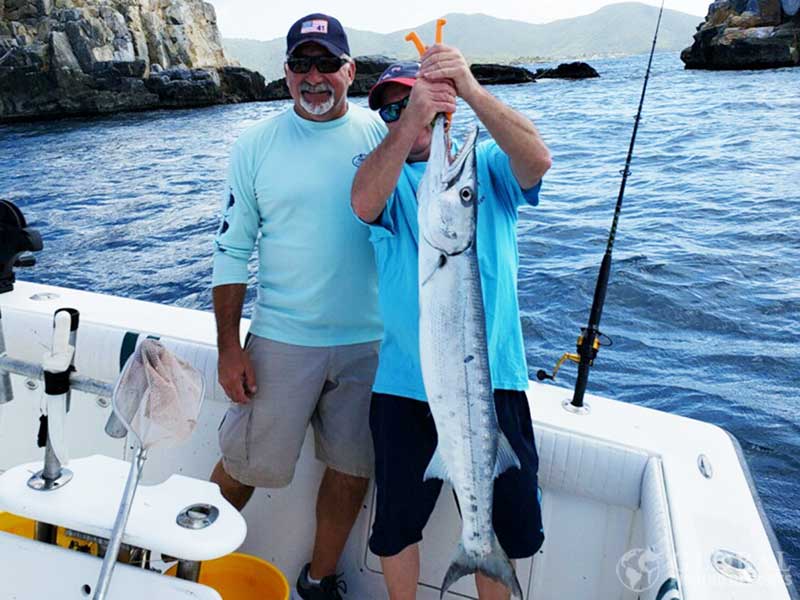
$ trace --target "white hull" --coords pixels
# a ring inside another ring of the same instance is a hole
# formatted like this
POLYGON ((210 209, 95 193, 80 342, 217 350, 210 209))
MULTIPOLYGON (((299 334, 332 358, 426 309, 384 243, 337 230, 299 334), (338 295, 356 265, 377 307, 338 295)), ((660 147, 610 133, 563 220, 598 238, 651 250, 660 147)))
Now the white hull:
MULTIPOLYGON (((689 419, 589 395, 589 415, 577 415, 562 408, 571 392, 554 386, 532 383, 528 393, 539 451, 546 542, 534 560, 517 561, 518 576, 527 599, 633 600, 790 599, 788 575, 775 558, 768 524, 763 520, 734 441, 722 429, 689 419), (751 562, 758 575, 748 584, 720 574, 711 557, 723 549, 751 562), (628 588, 638 574, 617 570, 621 556, 634 549, 650 548, 659 557, 649 566, 656 575, 628 588), (680 592, 658 591, 670 577, 678 580, 680 592), (712 472, 708 479, 698 467, 701 455, 712 472)), ((76 366, 79 373, 113 382, 118 372, 122 345, 150 334, 158 335, 168 348, 195 364, 207 377, 207 395, 201 418, 191 442, 178 448, 152 451, 145 469, 144 483, 162 482, 174 473, 206 480, 219 455, 216 431, 228 403, 217 384, 214 318, 208 313, 17 281, 15 291, 0 295, 0 314, 9 357, 38 363, 49 344, 54 310, 64 307, 78 308, 82 316, 77 336, 76 366), (58 297, 33 301, 32 296, 50 293, 58 297)), ((323 468, 314 458, 309 434, 292 485, 282 490, 258 490, 244 512, 249 529, 241 550, 274 562, 292 582, 312 550, 315 492, 323 468)), ((15 400, 0 407, 0 471, 43 458, 36 440, 42 385, 32 391, 21 376, 12 376, 15 400)), ((444 492, 424 535, 419 599, 434 599, 462 529, 451 492, 444 492)), ((102 430, 111 409, 96 397, 74 391, 67 426, 71 457, 99 454, 125 458, 125 443, 107 437, 102 430)), ((366 550, 374 499, 371 489, 340 563, 348 585, 347 599, 387 598, 378 559, 366 550)), ((12 550, 0 543, 0 586, 0 599, 8 598, 2 581, 18 576, 3 569, 12 550)), ((477 598, 473 583, 465 578, 452 588, 449 598, 477 598)), ((85 598, 77 590, 60 598, 85 598)), ((0 496, 0 510, 7 508, 0 496)))

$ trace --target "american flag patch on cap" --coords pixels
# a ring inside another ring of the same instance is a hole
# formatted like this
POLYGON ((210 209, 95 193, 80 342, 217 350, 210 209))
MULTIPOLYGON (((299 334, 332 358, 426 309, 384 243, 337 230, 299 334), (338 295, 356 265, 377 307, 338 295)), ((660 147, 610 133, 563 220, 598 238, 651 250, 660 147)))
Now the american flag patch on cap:
POLYGON ((323 19, 314 19, 309 21, 304 21, 302 24, 300 33, 302 34, 315 33, 328 34, 328 21, 323 19))

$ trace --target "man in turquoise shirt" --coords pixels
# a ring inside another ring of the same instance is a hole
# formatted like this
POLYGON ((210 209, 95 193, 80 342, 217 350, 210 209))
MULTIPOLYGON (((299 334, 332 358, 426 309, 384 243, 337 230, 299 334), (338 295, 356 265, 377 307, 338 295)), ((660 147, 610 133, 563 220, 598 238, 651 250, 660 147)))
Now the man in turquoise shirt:
POLYGON ((368 424, 369 402, 382 330, 377 301, 377 277, 367 229, 353 220, 348 196, 358 164, 384 137, 387 128, 371 111, 347 103, 347 90, 356 75, 346 36, 338 20, 323 14, 313 14, 296 21, 287 34, 286 81, 294 101, 292 107, 246 131, 233 146, 221 227, 216 238, 213 275, 213 298, 218 331, 219 381, 232 402, 218 433, 223 456, 211 475, 226 498, 241 510, 257 487, 284 487, 291 482, 309 422, 314 427, 316 455, 327 467, 318 491, 315 542, 310 563, 300 571, 293 597, 297 600, 339 600, 342 586, 336 575, 337 562, 359 510, 374 467, 368 424), (256 243, 258 247, 257 297, 246 347, 242 348, 239 329, 248 276, 248 262, 256 243))
MULTIPOLYGON (((424 172, 430 148, 433 118, 437 113, 454 113, 456 96, 463 98, 494 139, 483 141, 476 149, 478 190, 477 247, 486 320, 488 349, 498 422, 520 460, 521 468, 508 470, 495 481, 493 524, 501 545, 511 559, 532 556, 544 542, 537 491, 538 462, 526 394, 528 380, 517 298, 517 273, 519 261, 516 238, 517 209, 521 204, 537 205, 541 178, 551 165, 549 152, 530 121, 486 92, 473 77, 459 50, 438 44, 425 53, 421 63, 399 63, 388 68, 370 93, 370 108, 378 109, 390 133, 364 162, 354 180, 351 202, 358 217, 369 225, 378 267, 380 304, 385 331, 373 393, 370 421, 376 458, 377 503, 370 548, 381 560, 390 600, 415 599, 419 570, 418 542, 438 496, 442 481, 422 479, 436 446, 436 429, 427 405, 419 361, 418 240, 416 190, 424 172)), ((478 572, 476 583, 481 600, 508 599, 511 590, 478 572)))

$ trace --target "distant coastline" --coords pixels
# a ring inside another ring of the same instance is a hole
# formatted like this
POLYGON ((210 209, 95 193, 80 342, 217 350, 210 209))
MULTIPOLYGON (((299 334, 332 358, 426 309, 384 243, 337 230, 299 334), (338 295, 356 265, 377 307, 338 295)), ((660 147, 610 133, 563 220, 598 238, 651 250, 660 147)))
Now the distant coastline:
MULTIPOLYGON (((638 54, 649 50, 659 8, 635 2, 625 2, 604 7, 589 15, 542 24, 533 24, 496 18, 484 15, 448 14, 445 40, 460 48, 470 63, 528 64, 617 57, 638 54)), ((260 73, 269 81, 283 77, 282 66, 286 42, 282 37, 265 41, 223 38, 222 43, 227 57, 238 62, 242 66, 260 73)), ((407 29, 386 34, 347 29, 354 55, 384 55, 399 59, 414 59, 415 49, 404 39, 407 29)), ((694 33, 703 18, 665 8, 657 50, 678 52, 690 45, 694 33)), ((424 40, 433 36, 434 22, 428 22, 413 28, 424 40)))

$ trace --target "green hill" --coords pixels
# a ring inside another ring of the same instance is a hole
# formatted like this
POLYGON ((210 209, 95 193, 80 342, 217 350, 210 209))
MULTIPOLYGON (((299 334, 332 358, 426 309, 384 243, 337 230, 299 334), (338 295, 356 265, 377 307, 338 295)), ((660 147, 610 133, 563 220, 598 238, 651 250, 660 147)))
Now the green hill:
MULTIPOLYGON (((459 47, 470 62, 510 62, 522 58, 540 57, 544 59, 591 58, 601 56, 637 54, 650 50, 658 9, 652 6, 634 2, 608 5, 589 15, 540 24, 500 19, 481 14, 446 14, 445 42, 459 47)), ((285 46, 284 37, 266 41, 239 39, 224 39, 223 44, 228 57, 238 61, 241 65, 260 72, 269 80, 281 77, 285 46)), ((383 34, 351 29, 346 29, 353 55, 381 54, 397 58, 413 58, 416 54, 412 45, 404 40, 407 30, 383 34)), ((678 51, 691 44, 692 36, 702 18, 672 10, 664 10, 657 49, 663 51, 678 51)), ((424 41, 433 39, 435 22, 431 21, 414 28, 424 41)))

